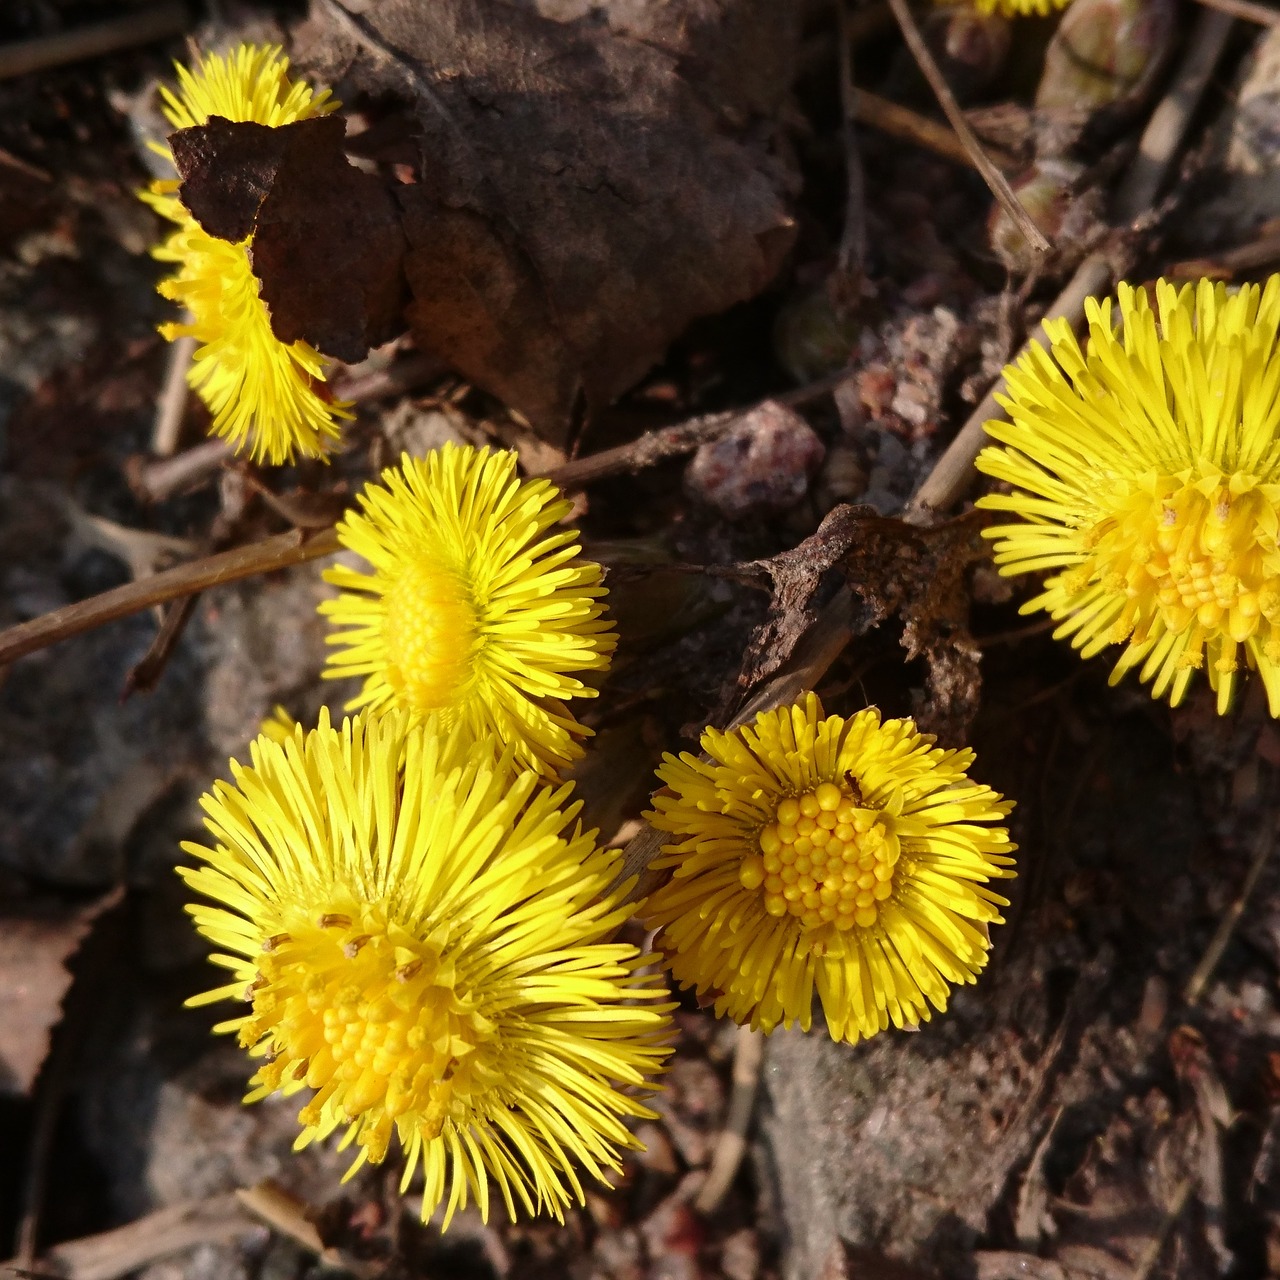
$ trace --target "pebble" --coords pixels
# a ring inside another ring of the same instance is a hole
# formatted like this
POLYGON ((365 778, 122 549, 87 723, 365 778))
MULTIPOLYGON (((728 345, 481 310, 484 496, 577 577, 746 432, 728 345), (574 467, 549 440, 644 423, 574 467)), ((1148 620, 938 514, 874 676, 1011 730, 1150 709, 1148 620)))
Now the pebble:
POLYGON ((825 449, 819 437, 801 416, 777 402, 769 401, 743 416, 722 438, 701 446, 687 467, 684 478, 685 491, 692 497, 711 506, 732 519, 758 513, 777 513, 792 507, 803 498, 825 458, 825 449))

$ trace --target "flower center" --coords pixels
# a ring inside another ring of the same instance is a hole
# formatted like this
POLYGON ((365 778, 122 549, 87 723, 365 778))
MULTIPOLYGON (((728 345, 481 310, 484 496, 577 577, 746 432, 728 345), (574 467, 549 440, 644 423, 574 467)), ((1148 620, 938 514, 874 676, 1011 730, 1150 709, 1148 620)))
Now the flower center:
POLYGON ((269 1056, 252 1082, 264 1093, 296 1080, 319 1092, 299 1115, 302 1125, 317 1126, 328 1116, 347 1121, 366 1120, 356 1137, 375 1162, 384 1156, 396 1118, 410 1111, 426 1119, 420 1130, 424 1138, 437 1136, 446 1118, 464 1119, 470 1094, 493 1087, 498 1078, 492 1062, 494 1026, 457 987, 453 963, 431 941, 423 942, 389 922, 381 905, 359 906, 353 901, 343 909, 297 920, 291 931, 267 939, 257 977, 248 990, 254 1011, 240 1031, 241 1044, 250 1048, 265 1038, 269 1056))
POLYGON ((1259 633, 1264 646, 1273 643, 1272 624, 1280 621, 1280 558, 1274 526, 1267 532, 1268 503, 1255 488, 1233 495, 1225 482, 1207 492, 1195 484, 1169 485, 1164 493, 1135 493, 1116 515, 1096 525, 1089 535, 1094 552, 1089 579, 1126 594, 1129 603, 1114 628, 1111 639, 1144 641, 1149 623, 1158 616, 1170 631, 1183 631, 1195 624, 1208 633, 1190 648, 1187 657, 1197 666, 1204 641, 1217 638, 1242 643, 1259 633))
POLYGON ((386 594, 384 632, 387 655, 387 679, 392 688, 418 710, 435 710, 451 705, 465 680, 479 625, 475 610, 457 575, 425 559, 407 564, 386 594))
POLYGON ((860 806, 850 791, 825 781, 811 791, 781 800, 772 821, 759 832, 760 854, 744 859, 739 870, 740 883, 748 890, 762 889, 765 908, 772 916, 794 915, 807 930, 831 923, 841 930, 876 925, 880 904, 892 895, 894 870, 901 850, 885 813, 860 806))

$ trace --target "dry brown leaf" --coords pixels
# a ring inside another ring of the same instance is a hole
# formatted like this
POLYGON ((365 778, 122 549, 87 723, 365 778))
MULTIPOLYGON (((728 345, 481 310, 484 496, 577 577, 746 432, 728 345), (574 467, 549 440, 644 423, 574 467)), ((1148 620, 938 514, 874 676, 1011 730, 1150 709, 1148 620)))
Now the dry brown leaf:
POLYGON ((394 199, 381 180, 352 166, 343 153, 345 126, 342 118, 328 115, 275 128, 214 117, 206 124, 174 133, 169 140, 182 181, 181 199, 208 234, 236 242, 252 234, 251 256, 276 336, 285 342, 305 340, 325 354, 351 364, 402 330, 405 295, 402 265, 404 243, 394 199))
MULTIPOLYGON (((760 0, 670 3, 664 16, 633 4, 636 32, 661 27, 661 41, 595 22, 556 22, 513 0, 386 0, 376 5, 314 0, 310 19, 297 33, 297 61, 315 80, 339 84, 345 99, 366 95, 385 115, 373 131, 389 139, 382 170, 394 176, 408 250, 403 266, 412 295, 408 316, 417 343, 523 414, 546 438, 563 443, 583 414, 606 404, 635 382, 690 322, 752 296, 771 280, 795 234, 785 201, 795 182, 794 168, 751 132, 748 107, 772 105, 789 76, 797 15, 781 5, 756 39, 746 39, 743 15, 761 10, 760 0), (716 31, 741 33, 718 52, 711 82, 699 78, 716 31), (759 52, 767 33, 773 33, 772 67, 759 52), (408 152, 398 116, 411 124, 408 152)), ((271 292, 273 268, 255 262, 271 292)))
POLYGON ((924 657, 928 672, 927 701, 917 718, 922 728, 948 741, 962 741, 976 709, 980 690, 979 651, 967 629, 969 598, 966 577, 969 566, 984 555, 977 535, 983 519, 977 512, 926 530, 876 513, 872 508, 844 505, 833 508, 813 535, 795 548, 769 559, 736 565, 724 575, 772 588, 773 599, 768 616, 747 647, 738 681, 739 693, 752 688, 781 668, 816 618, 813 602, 825 574, 838 568, 850 588, 870 610, 869 626, 896 614, 903 622, 902 644, 910 658, 924 657))
POLYGON ((0 1057, 0 1095, 23 1096, 30 1093, 49 1049, 52 1029, 62 1017, 62 1002, 73 980, 66 966, 100 915, 119 900, 119 893, 113 893, 73 913, 0 917, 0 1057))

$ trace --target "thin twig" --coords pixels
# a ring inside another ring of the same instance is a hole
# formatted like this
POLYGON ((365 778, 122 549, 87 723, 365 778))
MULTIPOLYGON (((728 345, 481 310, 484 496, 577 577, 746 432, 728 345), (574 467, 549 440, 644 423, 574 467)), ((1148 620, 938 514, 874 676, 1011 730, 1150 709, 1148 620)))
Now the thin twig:
POLYGON ((252 1187, 239 1189, 234 1193, 238 1202, 277 1232, 286 1236, 317 1257, 325 1265, 341 1269, 359 1278, 374 1276, 383 1269, 375 1264, 355 1258, 341 1250, 326 1246, 313 1221, 311 1207, 270 1179, 266 1179, 252 1187))
POLYGON ((176 453, 189 393, 187 375, 193 360, 197 345, 195 337, 187 335, 179 338, 170 345, 164 383, 158 400, 152 435, 152 454, 159 458, 167 458, 176 453))
POLYGON ((976 167, 974 159, 953 129, 913 110, 864 89, 855 89, 854 112, 856 119, 890 135, 923 147, 944 158, 972 169, 976 167))
POLYGON ((227 1244, 253 1236, 264 1236, 263 1229, 240 1209, 232 1193, 186 1202, 163 1208, 116 1229, 56 1245, 40 1259, 33 1274, 62 1277, 66 1280, 113 1280, 140 1270, 164 1258, 204 1244, 227 1244))
POLYGON ((154 461, 143 458, 130 459, 125 465, 125 477, 135 495, 144 502, 158 503, 191 486, 197 485, 217 473, 233 455, 232 445, 224 439, 214 437, 173 456, 154 461))
MULTIPOLYGON (((721 437, 737 422, 761 406, 757 404, 738 409, 701 416, 647 432, 627 443, 577 458, 540 474, 565 492, 580 489, 601 479, 620 474, 634 474, 673 458, 685 455, 721 437)), ((765 400, 794 408, 813 402, 833 390, 848 378, 848 370, 842 370, 789 392, 785 392, 765 400)))
POLYGON ((1280 261, 1280 234, 1273 233, 1219 253, 1213 257, 1187 260, 1174 264, 1167 270, 1166 275, 1172 278, 1194 280, 1209 275, 1231 278, 1240 273, 1253 271, 1280 261))
POLYGON ((1116 196, 1112 215, 1121 224, 1134 222, 1150 211, 1183 140, 1193 114, 1201 99, 1224 49, 1234 20, 1224 13, 1210 11, 1201 14, 1188 38, 1187 51, 1170 88, 1155 109, 1142 136, 1137 153, 1116 196))
POLYGON ((340 548, 335 530, 331 529, 309 534, 296 530, 194 561, 122 586, 62 608, 0 632, 0 667, 52 644, 151 607, 216 586, 292 566, 331 554, 340 548))
POLYGON ((1183 998, 1188 1005, 1195 1005, 1201 997, 1233 935, 1274 847, 1276 833, 1274 821, 1264 821, 1256 837, 1253 858, 1239 893, 1226 909, 1210 942, 1184 989, 1183 998))
POLYGON ((911 52, 958 136, 971 157, 974 165, 998 201, 1036 252, 1047 253, 1052 247, 1020 202, 1002 173, 989 157, 969 125, 943 74, 914 19, 907 0, 887 0, 911 52))
POLYGON ((156 686, 194 613, 200 594, 193 593, 174 601, 165 612, 160 627, 143 657, 126 672, 121 695, 122 700, 128 699, 132 694, 149 692, 156 686))
MULTIPOLYGON (((1142 136, 1139 151, 1117 197, 1117 216, 1127 223, 1147 213, 1175 157, 1191 115, 1222 52, 1231 20, 1218 13, 1203 13, 1190 40, 1188 52, 1166 97, 1158 104, 1142 136)), ((1005 391, 1004 377, 1000 377, 979 404, 906 507, 902 517, 910 523, 927 523, 934 513, 944 512, 963 495, 975 476, 974 461, 986 441, 985 422, 1004 415, 995 397, 1005 391)), ((1128 269, 1127 253, 1118 245, 1110 250, 1099 250, 1087 257, 1047 312, 1045 318, 1064 317, 1076 328, 1083 318, 1085 300, 1110 287, 1116 277, 1128 269)), ((902 0, 889 0, 895 6, 902 0)))
MULTIPOLYGON (((935 514, 944 513, 964 494, 975 476, 974 461, 986 442, 985 423, 1004 414, 996 398, 1006 390, 1005 380, 1001 375, 973 412, 904 509, 903 519, 914 524, 928 524, 935 514)), ((1086 299, 1108 288, 1117 272, 1111 254, 1099 250, 1084 260, 1068 284, 1047 311, 1045 318, 1066 318, 1075 328, 1082 321, 1086 299)), ((1020 351, 1026 351, 1029 341, 1020 351)))
POLYGON ((0 45, 0 80, 60 66, 112 52, 169 38, 186 30, 191 22, 185 3, 166 3, 140 11, 133 11, 103 22, 79 27, 54 35, 0 45))
POLYGON ((754 1112, 763 1058, 764 1035, 748 1026, 739 1026, 736 1038, 731 1084, 731 1094, 724 1127, 719 1134, 706 1177, 693 1202, 694 1208, 703 1215, 710 1215, 718 1209, 733 1182, 747 1148, 747 1138, 754 1112))
POLYGON ((1176 1187, 1170 1203, 1155 1235, 1147 1244, 1132 1270, 1131 1280, 1148 1280, 1160 1258, 1168 1241, 1169 1235, 1186 1208, 1193 1189, 1193 1180, 1185 1177, 1176 1187))
POLYGON ((1268 5, 1257 3, 1252 0, 1197 0, 1203 6, 1258 25, 1271 28, 1280 27, 1280 11, 1268 5))
POLYGON ((634 474, 673 458, 683 456, 722 437, 748 410, 733 410, 694 417, 683 422, 646 432, 630 442, 571 460, 546 472, 546 478, 562 490, 572 491, 613 475, 634 474))

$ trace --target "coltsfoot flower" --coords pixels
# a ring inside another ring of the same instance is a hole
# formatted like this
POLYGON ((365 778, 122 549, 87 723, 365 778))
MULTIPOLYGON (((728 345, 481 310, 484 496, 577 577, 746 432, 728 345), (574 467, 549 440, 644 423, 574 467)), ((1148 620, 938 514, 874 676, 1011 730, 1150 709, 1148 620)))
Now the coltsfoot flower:
POLYGON ((473 1194, 483 1216, 489 1213, 491 1178, 509 1213, 547 1211, 558 1217, 584 1194, 575 1165, 600 1178, 619 1167, 619 1149, 638 1147, 623 1118, 652 1115, 633 1094, 650 1088, 668 1050, 666 990, 634 946, 607 940, 629 913, 614 883, 617 853, 599 850, 574 821, 579 806, 510 760, 400 713, 355 717, 336 730, 322 710, 318 727, 305 735, 300 725, 283 745, 264 735, 253 742, 249 767, 232 762, 233 783, 217 781, 202 802, 213 845, 184 844, 203 865, 181 871, 188 885, 213 903, 187 908, 234 980, 190 1001, 247 1000, 250 1011, 221 1024, 260 1062, 245 1101, 314 1090, 300 1113, 299 1148, 341 1129, 360 1148, 352 1169, 383 1158, 396 1135, 407 1156, 402 1189, 422 1164, 424 1220, 447 1198, 446 1222, 473 1194))
POLYGON ((848 718, 827 715, 811 692, 791 706, 759 714, 753 724, 726 733, 708 727, 700 742, 708 758, 666 755, 658 773, 667 788, 654 795, 653 825, 677 837, 653 864, 674 874, 641 907, 678 982, 714 997, 716 1012, 769 1033, 779 1024, 809 1029, 815 988, 832 1038, 855 1043, 892 1025, 911 1028, 946 1008, 950 984, 973 982, 988 959, 987 924, 1000 922, 1006 900, 985 886, 992 879, 1012 876, 1012 845, 1005 827, 990 825, 1006 817, 1013 805, 966 776, 974 753, 940 749, 909 720, 883 720, 874 708, 848 718))
POLYGON ((340 628, 327 639, 336 647, 323 674, 330 677, 366 676, 363 689, 347 708, 403 706, 418 714, 435 714, 477 740, 491 736, 513 747, 521 764, 551 774, 583 753, 577 739, 590 733, 565 707, 563 699, 596 695, 571 672, 607 669, 617 639, 603 614, 602 569, 579 555, 576 530, 551 531, 571 508, 548 481, 518 479, 515 453, 448 444, 423 458, 405 456, 359 495, 360 512, 349 511, 337 528, 341 542, 372 564, 372 574, 337 565, 323 575, 342 593, 319 607, 340 628))
MULTIPOLYGON (((177 271, 159 284, 159 292, 185 308, 191 319, 160 326, 166 340, 190 335, 198 344, 188 380, 214 414, 210 432, 228 439, 238 452, 247 449, 254 461, 280 464, 296 455, 322 457, 339 436, 338 420, 351 417, 346 404, 334 402, 325 392, 324 359, 307 342, 284 343, 276 338, 250 262, 251 237, 237 244, 207 234, 179 201, 177 179, 155 179, 141 197, 176 228, 153 253, 157 259, 177 265, 177 271)), ((203 124, 212 116, 276 127, 332 112, 338 105, 327 93, 288 79, 288 61, 277 47, 241 45, 228 56, 205 55, 193 70, 178 66, 178 92, 162 89, 162 110, 175 130, 203 124)), ((172 161, 168 147, 158 151, 172 161)))
POLYGON ((1051 569, 1043 591, 1022 607, 1024 613, 1043 609, 1062 624, 1054 631, 1090 658, 1110 645, 1124 644, 1111 683, 1136 668, 1155 696, 1179 704, 1198 669, 1205 668, 1221 714, 1226 711, 1242 664, 1259 671, 1273 716, 1280 715, 1280 362, 1276 340, 1280 317, 1280 276, 1272 276, 1264 289, 1248 284, 1234 292, 1209 280, 1179 288, 1163 280, 1155 285, 1155 311, 1145 291, 1120 285, 1118 319, 1110 301, 1088 301, 1089 340, 1086 357, 1065 319, 1045 325, 1052 349, 1036 344, 1006 374, 1008 394, 1000 399, 1013 422, 987 422, 987 432, 1006 447, 987 447, 978 460, 979 469, 1013 486, 1013 493, 985 496, 978 505, 1014 514, 1018 522, 992 527, 996 562, 1005 575, 1051 569))

